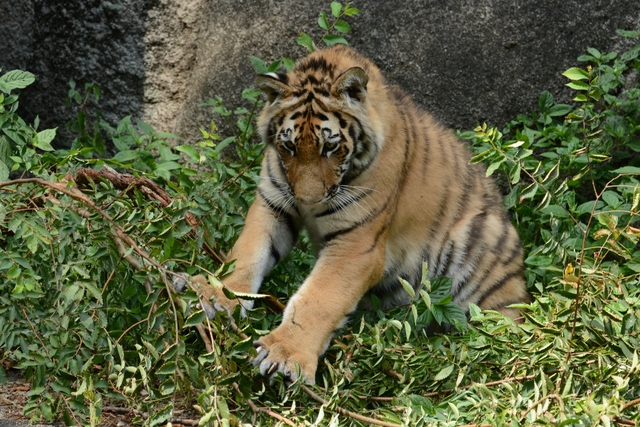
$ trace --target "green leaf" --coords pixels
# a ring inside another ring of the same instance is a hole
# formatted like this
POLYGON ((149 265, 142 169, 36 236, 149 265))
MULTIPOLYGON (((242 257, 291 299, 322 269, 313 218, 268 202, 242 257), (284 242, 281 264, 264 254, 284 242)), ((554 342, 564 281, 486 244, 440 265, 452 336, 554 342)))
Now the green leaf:
POLYGON ((9 175, 10 171, 8 166, 1 160, 0 161, 0 182, 6 181, 9 179, 9 175))
POLYGON ((307 52, 313 52, 314 48, 313 41, 309 35, 303 32, 302 32, 296 40, 297 44, 304 47, 309 51, 307 52))
POLYGON ((32 254, 35 254, 37 250, 38 246, 38 238, 35 236, 37 235, 33 235, 28 238, 26 243, 27 247, 32 254))
POLYGON ((149 426, 158 426, 164 424, 173 417, 173 405, 169 404, 160 410, 155 412, 149 416, 149 426))
POLYGON ((17 265, 14 265, 7 271, 6 276, 9 279, 14 279, 20 276, 20 275, 22 271, 17 265))
POLYGON ((342 7, 341 3, 337 2, 333 1, 335 2, 331 2, 331 11, 334 17, 339 18, 341 14, 342 8, 342 7))
POLYGON ((282 65, 282 60, 279 59, 271 63, 267 68, 267 72, 277 72, 280 68, 282 65))
POLYGON ((565 84, 570 88, 576 90, 587 90, 590 88, 589 87, 588 83, 579 81, 576 81, 565 84))
POLYGON ((570 105, 566 104, 557 104, 550 108, 547 114, 552 117, 560 116, 564 116, 566 115, 572 111, 574 107, 570 105))
POLYGON ((550 214, 557 218, 567 218, 570 216, 569 215, 565 209, 558 205, 549 205, 542 209, 542 212, 550 214))
POLYGON ((56 128, 52 129, 47 129, 37 133, 36 137, 34 141, 34 145, 39 149, 46 151, 54 151, 54 148, 50 145, 51 141, 55 138, 56 132, 56 128))
POLYGON ((521 176, 521 171, 522 169, 520 164, 517 164, 510 173, 510 180, 511 184, 516 184, 520 182, 521 176))
POLYGON ((232 292, 228 287, 223 287, 222 290, 225 296, 230 299, 256 300, 267 298, 270 296, 266 294, 258 294, 238 292, 232 292))
POLYGON ((326 12, 322 11, 323 12, 320 12, 318 19, 318 25, 325 30, 328 30, 330 26, 329 22, 327 18, 326 12))
POLYGON ((158 171, 169 171, 178 169, 182 167, 179 163, 172 161, 168 161, 159 164, 156 169, 158 171))
POLYGON ((331 46, 337 44, 343 44, 348 45, 348 42, 342 36, 334 35, 325 35, 322 40, 327 46, 331 46))
POLYGON ((486 172, 486 176, 488 177, 492 175, 498 168, 506 159, 507 158, 502 158, 496 162, 491 163, 487 168, 486 172))
POLYGON ((405 291, 412 299, 415 298, 415 291, 413 287, 409 282, 402 278, 399 278, 400 282, 403 287, 405 291))
POLYGON ((349 16, 354 16, 360 13, 361 11, 358 9, 354 7, 350 7, 348 3, 345 8, 344 15, 349 16))
POLYGON ((588 53, 590 53, 594 58, 598 59, 603 55, 595 48, 590 47, 588 48, 587 49, 588 53))
POLYGON ((188 317, 184 324, 184 327, 192 327, 201 324, 205 321, 206 317, 206 313, 202 310, 195 312, 188 317))
POLYGON ((7 376, 5 371, 1 365, 0 366, 0 385, 6 385, 8 381, 7 380, 7 376))
POLYGON ((195 161, 199 161, 200 156, 198 152, 193 146, 187 145, 179 145, 181 146, 176 146, 175 149, 180 152, 187 154, 191 160, 195 161))
POLYGON ((267 69, 265 62, 261 59, 251 55, 250 60, 256 72, 260 74, 264 74, 268 72, 267 69))
POLYGON ((283 57, 282 59, 286 71, 289 72, 292 70, 295 65, 295 61, 289 58, 283 57))
POLYGON ((640 175, 640 167, 626 166, 619 168, 612 171, 614 173, 624 175, 624 174, 635 175, 640 175))
POLYGON ((618 29, 617 32, 620 35, 624 37, 631 38, 636 38, 640 37, 640 31, 633 31, 618 29))
POLYGON ((455 367, 456 366, 452 364, 442 369, 434 378, 434 382, 442 381, 451 375, 455 367))
POLYGON ((143 133, 147 135, 154 135, 155 133, 155 129, 150 125, 142 120, 138 120, 137 119, 136 124, 139 130, 143 133))
POLYGON ((552 94, 551 93, 547 91, 543 91, 539 98, 538 103, 539 108, 541 112, 546 112, 552 106, 554 102, 554 98, 552 94))
POLYGON ((140 156, 140 152, 133 150, 123 150, 116 154, 113 158, 115 160, 119 162, 125 163, 136 159, 140 156))
POLYGON ((618 194, 612 191, 605 191, 602 195, 602 199, 611 207, 615 209, 619 207, 621 203, 618 194))
POLYGON ((525 261, 525 264, 536 267, 543 267, 551 265, 553 263, 553 259, 549 256, 531 255, 533 256, 529 256, 525 261))
POLYGON ((350 32, 350 25, 345 21, 339 20, 334 24, 334 28, 338 31, 344 34, 346 34, 350 32))
POLYGON ((26 71, 16 70, 12 70, 0 77, 0 91, 9 94, 11 90, 16 89, 21 89, 27 87, 35 81, 35 76, 31 73, 26 71))
POLYGON ((578 80, 588 80, 589 78, 589 73, 581 68, 574 67, 569 69, 562 73, 562 75, 568 78, 573 81, 578 80))

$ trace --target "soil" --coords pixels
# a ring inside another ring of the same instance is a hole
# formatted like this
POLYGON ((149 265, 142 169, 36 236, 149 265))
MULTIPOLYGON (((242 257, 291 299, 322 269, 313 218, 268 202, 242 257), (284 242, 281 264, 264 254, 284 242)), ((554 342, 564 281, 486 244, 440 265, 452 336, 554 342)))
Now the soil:
MULTIPOLYGON (((0 383, 0 427, 61 427, 65 424, 60 421, 56 424, 29 424, 29 417, 23 414, 23 409, 28 401, 28 395, 31 388, 30 384, 26 382, 19 371, 13 370, 7 370, 7 384, 0 383)), ((104 405, 102 414, 101 427, 120 427, 133 426, 134 413, 125 408, 104 405)), ((191 421, 189 425, 197 424, 198 416, 189 411, 176 411, 182 413, 182 416, 188 416, 191 421)), ((183 424, 173 422, 171 426, 178 427, 186 426, 183 424)))

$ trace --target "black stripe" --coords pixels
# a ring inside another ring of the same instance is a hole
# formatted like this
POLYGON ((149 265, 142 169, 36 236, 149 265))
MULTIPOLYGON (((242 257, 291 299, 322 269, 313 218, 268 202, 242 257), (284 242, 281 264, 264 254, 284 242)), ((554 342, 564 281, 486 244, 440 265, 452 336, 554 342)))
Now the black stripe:
POLYGON ((300 63, 298 67, 296 67, 295 71, 304 72, 311 70, 317 70, 329 74, 332 76, 335 69, 335 65, 327 62, 325 58, 321 57, 314 57, 300 63))
POLYGON ((377 232, 373 242, 369 249, 365 250, 367 251, 362 252, 362 254, 367 254, 372 252, 378 244, 379 241, 383 234, 387 231, 388 227, 388 225, 386 224, 377 232))
POLYGON ((483 227, 486 222, 488 217, 488 213, 486 211, 482 211, 481 213, 473 217, 471 226, 468 233, 468 238, 463 250, 466 256, 470 250, 476 246, 476 244, 481 237, 484 237, 483 227))
POLYGON ((306 97, 304 102, 307 103, 309 103, 315 99, 315 94, 313 92, 309 92, 306 97))
POLYGON ((260 188, 258 188, 258 193, 262 198, 265 203, 271 210, 275 215, 279 222, 286 222, 290 224, 294 224, 293 216, 289 213, 285 211, 283 207, 278 206, 268 199, 260 188))
POLYGON ((518 238, 515 239, 515 244, 508 256, 504 262, 504 264, 509 264, 515 260, 517 258, 522 256, 523 252, 522 247, 518 238))
POLYGON ((436 263, 436 269, 434 272, 434 277, 443 275, 445 270, 448 266, 450 261, 449 256, 452 251, 455 243, 451 240, 449 240, 450 233, 447 231, 442 247, 438 255, 436 263))
POLYGON ((334 116, 338 119, 340 127, 344 129, 347 125, 347 121, 342 117, 342 115, 337 112, 333 112, 334 116))
MULTIPOLYGON (((358 141, 356 135, 354 125, 354 123, 353 123, 349 126, 348 130, 348 133, 355 147, 358 141)), ((356 151, 354 148, 354 152, 356 151)))
POLYGON ((314 110, 313 115, 314 117, 318 118, 323 121, 328 121, 329 119, 326 115, 321 112, 315 112, 314 110))
MULTIPOLYGON (((482 221, 475 221, 472 226, 472 228, 469 233, 469 237, 464 249, 465 253, 464 263, 469 264, 473 259, 474 265, 468 272, 459 282, 459 286, 454 287, 452 295, 454 299, 458 296, 463 289, 468 285, 468 281, 473 275, 477 266, 477 259, 483 255, 481 253, 472 257, 472 255, 479 251, 484 251, 486 247, 484 244, 477 244, 480 236, 478 235, 482 225, 485 223, 488 216, 484 211, 475 218, 481 217, 482 221)), ((502 237, 497 240, 500 242, 502 237)))
POLYGON ((270 237, 270 255, 274 260, 274 265, 279 264, 277 263, 281 260, 281 256, 277 250, 273 240, 273 237, 270 237))
POLYGON ((343 234, 345 234, 357 228, 362 224, 358 222, 354 224, 347 228, 338 230, 328 234, 324 236, 323 240, 325 244, 329 243, 330 241, 343 234))
POLYGON ((289 78, 288 80, 288 75, 284 73, 278 73, 275 75, 277 75, 279 80, 286 84, 288 84, 289 78))
MULTIPOLYGON (((353 203, 358 201, 369 195, 371 190, 367 190, 354 197, 349 200, 349 203, 332 206, 328 209, 322 212, 315 215, 316 218, 318 218, 330 215, 344 209, 353 203)), ((341 190, 333 197, 337 196, 341 190)))
POLYGON ((520 269, 514 272, 508 273, 495 283, 487 290, 481 296, 477 303, 478 306, 482 306, 485 300, 491 296, 495 292, 502 288, 508 281, 518 276, 522 275, 522 271, 520 269))
POLYGON ((339 236, 347 233, 371 221, 380 215, 386 208, 389 202, 388 198, 384 205, 380 209, 361 220, 356 222, 350 226, 346 228, 337 230, 326 235, 322 239, 325 245, 335 238, 339 236))
POLYGON ((411 150, 411 145, 415 142, 413 131, 409 135, 409 129, 412 129, 414 124, 412 116, 407 115, 403 116, 405 124, 406 129, 405 140, 405 148, 403 164, 401 174, 399 181, 399 187, 396 193, 397 198, 403 193, 404 187, 406 183, 406 178, 410 166, 409 157, 411 150))

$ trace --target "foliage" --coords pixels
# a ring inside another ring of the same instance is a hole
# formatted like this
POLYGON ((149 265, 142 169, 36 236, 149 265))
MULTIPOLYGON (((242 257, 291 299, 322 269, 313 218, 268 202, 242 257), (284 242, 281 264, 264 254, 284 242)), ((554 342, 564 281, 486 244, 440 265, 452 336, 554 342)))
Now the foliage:
MULTIPOLYGON (((214 122, 195 146, 175 145, 175 137, 127 116, 112 128, 92 109, 100 94, 96 86, 70 87, 69 102, 79 113, 69 127, 77 136, 67 149, 55 148, 55 129, 38 130, 38 120, 29 125, 17 115, 18 95, 12 92, 33 82, 32 74, 16 70, 0 76, 0 358, 24 372, 33 386, 25 413, 34 419, 60 419, 70 425, 100 425, 106 407, 116 405, 135 409, 135 424, 155 426, 186 417, 205 425, 405 425, 409 426, 500 425, 631 425, 640 422, 640 364, 638 360, 640 313, 638 227, 640 152, 640 46, 620 54, 603 54, 593 49, 579 59, 588 65, 564 73, 576 95, 573 104, 557 104, 548 92, 541 95, 538 112, 517 117, 501 131, 486 125, 462 135, 471 141, 475 161, 485 161, 507 190, 506 202, 521 233, 527 253, 527 276, 535 301, 524 307, 525 321, 520 324, 472 306, 470 326, 455 334, 428 334, 425 325, 433 320, 455 322, 458 313, 447 295, 447 279, 428 281, 413 306, 356 316, 335 338, 319 366, 318 384, 313 389, 296 382, 288 389, 280 377, 267 384, 251 366, 252 340, 276 326, 281 316, 269 301, 259 302, 248 318, 220 314, 210 322, 199 308, 193 290, 175 296, 170 285, 173 272, 199 273, 225 270, 216 259, 236 240, 257 183, 262 144, 254 136, 254 114, 262 107, 256 90, 243 92, 244 106, 229 110, 218 97, 206 103, 234 134, 221 137, 214 122), (88 171, 133 174, 124 188, 107 179, 80 179, 88 171), (177 415, 187 407, 194 412, 177 415)), ((305 238, 266 280, 265 289, 283 301, 292 294, 312 265, 305 238)), ((332 3, 333 24, 321 13, 321 28, 348 29, 340 21, 356 13, 354 8, 332 3)), ((273 71, 286 64, 253 63, 273 71)))
MULTIPOLYGON (((320 12, 318 19, 318 24, 325 32, 321 38, 322 42, 329 46, 337 44, 349 44, 343 36, 350 32, 351 28, 347 21, 343 18, 355 16, 360 13, 360 10, 351 6, 352 2, 347 2, 344 6, 340 3, 335 1, 331 3, 331 13, 334 19, 333 23, 330 22, 327 13, 324 11, 320 12)), ((313 52, 316 47, 311 37, 303 31, 297 39, 298 44, 306 48, 308 52, 313 52)))

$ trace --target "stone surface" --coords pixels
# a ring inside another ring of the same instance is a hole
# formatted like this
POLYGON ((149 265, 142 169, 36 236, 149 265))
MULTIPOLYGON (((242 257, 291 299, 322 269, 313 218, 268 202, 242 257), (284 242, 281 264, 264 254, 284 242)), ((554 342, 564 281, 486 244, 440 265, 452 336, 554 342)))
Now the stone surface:
MULTIPOLYGON (((329 2, 242 0, 55 0, 0 0, 0 36, 9 43, 0 43, 0 66, 6 71, 13 68, 28 69, 38 75, 38 82, 24 92, 21 102, 22 112, 29 120, 39 114, 44 127, 62 126, 73 113, 64 107, 69 80, 98 83, 103 91, 99 109, 111 124, 129 114, 146 119, 159 130, 175 132, 192 142, 199 136, 198 128, 207 128, 214 114, 198 104, 219 94, 231 108, 242 104, 241 89, 253 85, 255 75, 249 59, 252 54, 269 62, 283 55, 297 60, 306 52, 295 43, 295 37, 303 30, 318 40, 322 34, 316 23, 319 10, 329 10, 329 2)), ((636 0, 543 0, 534 2, 519 0, 450 1, 407 0, 403 1, 355 1, 363 13, 351 19, 350 44, 378 64, 389 81, 404 88, 414 99, 450 127, 467 129, 484 120, 500 126, 518 114, 534 110, 541 91, 548 90, 562 100, 568 96, 560 72, 577 63, 576 58, 591 46, 606 52, 628 46, 631 42, 616 35, 616 28, 635 29, 640 23, 640 8, 636 0)))
POLYGON ((0 36, 0 67, 5 71, 16 68, 27 69, 38 77, 35 83, 23 91, 20 101, 22 115, 29 121, 39 115, 42 127, 58 127, 60 137, 56 142, 66 144, 64 125, 76 113, 65 106, 70 80, 74 80, 81 89, 85 83, 97 83, 101 90, 100 110, 106 120, 112 123, 129 114, 139 115, 143 107, 143 91, 145 75, 144 58, 144 39, 146 12, 145 2, 138 0, 116 0, 112 1, 94 0, 0 0, 0 36))

